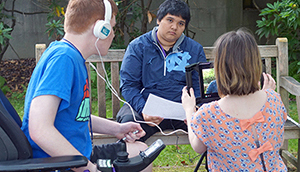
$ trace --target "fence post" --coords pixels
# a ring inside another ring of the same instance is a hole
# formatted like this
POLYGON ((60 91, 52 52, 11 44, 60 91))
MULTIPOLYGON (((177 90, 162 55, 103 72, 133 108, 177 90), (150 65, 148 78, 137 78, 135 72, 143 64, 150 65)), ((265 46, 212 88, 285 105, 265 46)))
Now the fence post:
MULTIPOLYGON (((106 92, 105 87, 106 89, 105 81, 103 80, 98 76, 97 77, 97 85, 98 101, 98 114, 100 117, 107 118, 106 111, 106 92)), ((105 79, 105 72, 103 68, 102 63, 97 63, 97 69, 100 75, 104 77, 105 79)))
MULTIPOLYGON (((281 96, 281 98, 286 108, 288 114, 289 106, 289 93, 285 89, 281 87, 281 76, 287 76, 288 74, 288 42, 287 38, 278 38, 276 39, 276 43, 278 50, 278 55, 276 61, 276 68, 277 74, 276 72, 277 84, 277 91, 281 96)), ((283 144, 281 148, 281 149, 286 150, 288 150, 288 140, 284 140, 283 144)), ((287 163, 288 159, 282 158, 286 165, 287 163)))
POLYGON ((35 47, 35 53, 36 63, 37 63, 42 55, 46 48, 46 44, 36 44, 35 47))
MULTIPOLYGON (((114 88, 117 93, 118 97, 120 97, 120 92, 119 94, 120 87, 119 82, 120 84, 119 71, 119 62, 111 62, 111 82, 114 87, 114 88)), ((112 110, 113 118, 116 119, 116 116, 120 108, 120 102, 118 98, 113 94, 112 95, 112 110)))
POLYGON ((286 90, 281 87, 281 76, 288 76, 288 70, 289 72, 288 65, 288 42, 287 38, 277 38, 276 40, 276 44, 278 47, 278 59, 276 60, 277 76, 277 91, 281 96, 283 102, 288 112, 289 106, 289 94, 286 90))

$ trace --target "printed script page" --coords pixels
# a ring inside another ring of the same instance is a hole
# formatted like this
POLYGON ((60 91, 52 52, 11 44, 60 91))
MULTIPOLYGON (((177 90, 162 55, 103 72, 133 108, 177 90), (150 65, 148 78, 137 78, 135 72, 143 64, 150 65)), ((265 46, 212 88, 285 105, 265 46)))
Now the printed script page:
POLYGON ((181 103, 174 102, 157 96, 152 94, 149 94, 149 95, 143 110, 142 113, 143 113, 150 116, 160 116, 166 119, 171 119, 182 120, 186 119, 185 112, 183 108, 181 103))

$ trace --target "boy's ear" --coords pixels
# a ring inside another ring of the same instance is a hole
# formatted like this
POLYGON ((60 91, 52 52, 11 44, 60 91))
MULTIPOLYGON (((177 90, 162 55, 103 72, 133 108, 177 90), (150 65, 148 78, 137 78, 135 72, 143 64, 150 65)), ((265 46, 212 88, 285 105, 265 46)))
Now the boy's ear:
POLYGON ((158 26, 160 24, 160 22, 157 18, 157 21, 156 22, 158 26))

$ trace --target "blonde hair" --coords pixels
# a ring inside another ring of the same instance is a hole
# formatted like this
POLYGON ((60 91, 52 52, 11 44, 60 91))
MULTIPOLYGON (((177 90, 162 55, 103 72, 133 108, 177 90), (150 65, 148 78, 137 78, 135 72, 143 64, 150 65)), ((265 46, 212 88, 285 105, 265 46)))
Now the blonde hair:
POLYGON ((214 45, 215 45, 214 53, 215 57, 214 65, 217 84, 218 88, 218 92, 220 96, 233 95, 247 95, 256 91, 260 89, 258 84, 262 71, 262 64, 260 55, 258 47, 256 42, 253 36, 248 32, 241 29, 237 31, 232 31, 224 34, 218 38, 214 45))
MULTIPOLYGON (((67 7, 65 17, 64 28, 65 32, 75 33, 76 34, 80 34, 84 32, 92 25, 98 20, 104 20, 105 10, 103 0, 70 0, 67 7)), ((117 16, 118 9, 114 1, 112 0, 107 0, 110 2, 112 10, 112 14, 117 16)))

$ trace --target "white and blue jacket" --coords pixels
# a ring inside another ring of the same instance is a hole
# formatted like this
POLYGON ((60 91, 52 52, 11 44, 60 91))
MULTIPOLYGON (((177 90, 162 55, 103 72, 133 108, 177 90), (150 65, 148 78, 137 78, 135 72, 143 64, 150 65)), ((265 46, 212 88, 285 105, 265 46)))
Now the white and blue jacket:
MULTIPOLYGON (((132 106, 134 110, 141 114, 149 93, 156 95, 175 102, 181 102, 182 88, 186 85, 185 68, 187 65, 199 62, 207 62, 202 45, 190 38, 182 34, 173 47, 172 51, 166 56, 166 58, 156 38, 157 26, 153 30, 148 32, 133 40, 128 46, 126 50, 120 71, 120 87, 122 95, 127 102, 132 106)), ((196 97, 200 96, 199 83, 199 77, 197 72, 193 72, 193 87, 196 97)))

